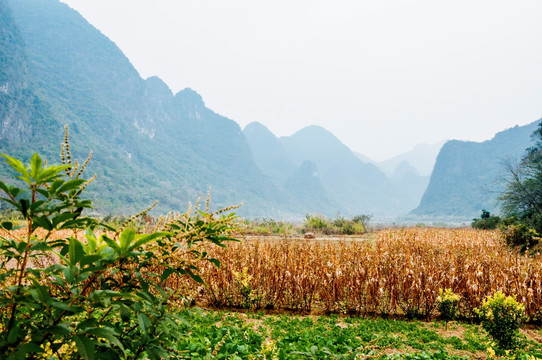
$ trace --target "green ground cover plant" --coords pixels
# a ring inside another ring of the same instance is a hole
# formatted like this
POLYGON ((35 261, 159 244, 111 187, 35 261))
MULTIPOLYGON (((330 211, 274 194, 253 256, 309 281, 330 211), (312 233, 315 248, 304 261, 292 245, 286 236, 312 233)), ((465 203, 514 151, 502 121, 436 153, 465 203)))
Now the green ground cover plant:
MULTIPOLYGON (((182 312, 178 314, 187 321, 182 326, 183 335, 179 348, 186 358, 202 359, 369 359, 460 359, 505 356, 504 352, 494 353, 490 346, 491 340, 480 325, 451 322, 448 326, 440 321, 426 322, 385 319, 375 319, 356 317, 280 315, 265 315, 261 313, 239 313, 201 310, 201 311, 182 312)), ((508 354, 510 358, 542 357, 542 345, 523 336, 521 340, 523 350, 508 354)))

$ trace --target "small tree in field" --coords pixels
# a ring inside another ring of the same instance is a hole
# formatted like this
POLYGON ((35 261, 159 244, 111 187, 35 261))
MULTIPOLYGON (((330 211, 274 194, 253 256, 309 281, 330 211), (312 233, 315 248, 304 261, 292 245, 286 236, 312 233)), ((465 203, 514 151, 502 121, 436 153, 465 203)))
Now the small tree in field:
POLYGON ((518 164, 508 163, 508 180, 505 191, 500 198, 504 213, 509 216, 515 216, 519 220, 535 230, 539 233, 542 233, 542 121, 532 135, 535 145, 527 149, 526 153, 518 164))

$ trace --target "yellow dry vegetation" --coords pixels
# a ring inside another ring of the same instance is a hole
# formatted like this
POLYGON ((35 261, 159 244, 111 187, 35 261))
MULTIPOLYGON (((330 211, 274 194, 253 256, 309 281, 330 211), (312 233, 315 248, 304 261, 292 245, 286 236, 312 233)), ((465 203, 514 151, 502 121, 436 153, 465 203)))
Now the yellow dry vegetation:
POLYGON ((527 257, 510 250, 504 245, 499 232, 469 229, 405 228, 378 231, 372 241, 342 240, 319 240, 251 238, 238 243, 230 244, 228 248, 216 248, 208 250, 223 263, 219 270, 209 264, 201 268, 206 287, 195 287, 179 283, 186 295, 215 306, 243 307, 360 314, 369 315, 434 316, 439 289, 451 289, 461 296, 460 315, 466 317, 474 317, 474 308, 480 306, 485 297, 500 290, 507 294, 516 296, 518 301, 524 304, 531 319, 541 319, 542 299, 542 265, 539 257, 527 257), (248 286, 241 286, 235 275, 247 271, 248 286))
MULTIPOLYGON (((450 289, 461 296, 459 315, 468 318, 475 316, 474 308, 480 307, 485 297, 499 291, 515 296, 525 306, 526 314, 533 320, 542 320, 542 264, 540 256, 524 256, 506 247, 498 231, 466 229, 418 228, 384 229, 364 239, 351 238, 308 240, 298 238, 270 237, 250 237, 238 243, 229 243, 227 249, 214 246, 203 250, 221 261, 220 269, 207 262, 198 264, 205 286, 196 283, 185 277, 171 276, 166 282, 183 303, 187 301, 219 307, 229 307, 282 310, 321 313, 343 313, 364 315, 429 317, 436 315, 437 301, 440 289, 450 289)), ((51 239, 73 236, 71 229, 52 234, 51 239)), ((2 236, 24 238, 24 229, 9 234, 0 230, 2 236)), ((75 236, 84 240, 84 233, 80 231, 75 236)), ((194 259, 187 258, 177 260, 191 263, 194 259)), ((151 272, 160 272, 160 268, 151 268, 151 272)))

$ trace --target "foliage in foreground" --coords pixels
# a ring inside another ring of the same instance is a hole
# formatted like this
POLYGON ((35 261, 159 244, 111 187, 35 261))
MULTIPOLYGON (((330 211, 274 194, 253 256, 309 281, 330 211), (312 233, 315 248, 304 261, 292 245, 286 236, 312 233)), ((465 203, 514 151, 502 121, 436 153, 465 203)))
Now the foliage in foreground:
POLYGON ((438 298, 437 299, 437 307, 442 319, 447 323, 455 318, 458 311, 459 302, 462 296, 454 293, 451 289, 440 289, 438 298))
MULTIPOLYGON (((400 321, 389 319, 329 316, 265 315, 261 313, 199 312, 192 311, 179 314, 188 321, 181 326, 183 334, 179 346, 186 359, 294 359, 358 359, 363 358, 386 359, 452 359, 483 358, 489 355, 505 355, 501 350, 488 349, 488 337, 479 325, 452 322, 447 326, 441 322, 426 323, 415 321, 400 321)), ((542 359, 542 349, 540 343, 521 337, 522 350, 511 354, 510 358, 525 358, 529 355, 542 359)))
POLYGON ((158 230, 147 234, 137 234, 131 227, 115 231, 111 228, 100 230, 96 220, 83 216, 83 210, 91 207, 91 202, 80 197, 89 181, 80 178, 88 160, 81 166, 71 162, 67 140, 63 152, 63 165, 47 166, 36 153, 27 166, 17 159, 3 155, 22 183, 21 187, 0 182, 1 200, 8 203, 24 220, 20 227, 6 221, 1 223, 0 250, 0 359, 80 359, 104 359, 177 358, 181 355, 178 349, 181 319, 167 306, 173 292, 163 285, 173 277, 187 275, 201 283, 197 264, 206 259, 216 266, 220 263, 202 250, 201 244, 209 243, 224 246, 235 226, 235 217, 201 211, 173 217, 158 230), (78 229, 84 231, 85 242, 76 237, 78 229), (171 255, 177 255, 177 261, 167 261, 171 255), (67 234, 58 239, 57 234, 67 234))
POLYGON ((518 337, 519 333, 519 329, 526 319, 525 312, 525 306, 521 304, 512 296, 507 296, 499 291, 485 299, 480 309, 476 309, 482 321, 482 326, 491 336, 495 341, 498 347, 502 349, 515 349, 519 344, 518 337))

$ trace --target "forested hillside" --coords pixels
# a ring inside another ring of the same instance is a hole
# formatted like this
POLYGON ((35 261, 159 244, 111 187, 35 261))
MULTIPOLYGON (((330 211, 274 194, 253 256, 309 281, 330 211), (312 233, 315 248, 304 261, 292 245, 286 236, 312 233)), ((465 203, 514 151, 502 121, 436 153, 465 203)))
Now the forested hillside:
POLYGON ((531 135, 536 128, 540 120, 525 126, 519 126, 497 133, 493 139, 480 143, 454 140, 446 143, 440 151, 427 189, 423 196, 419 207, 412 212, 413 215, 444 217, 454 217, 466 219, 477 217, 483 208, 494 213, 499 211, 498 197, 504 188, 507 173, 506 166, 507 161, 518 161, 531 143, 531 135))

